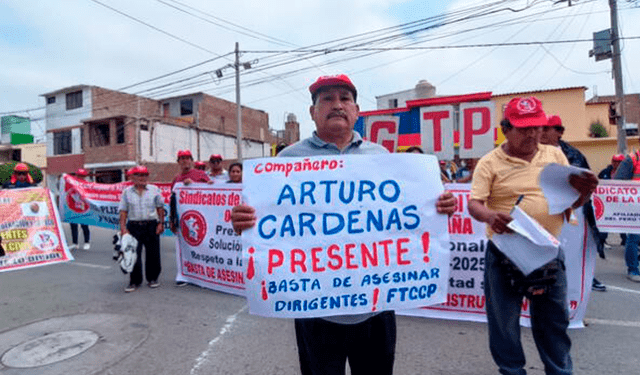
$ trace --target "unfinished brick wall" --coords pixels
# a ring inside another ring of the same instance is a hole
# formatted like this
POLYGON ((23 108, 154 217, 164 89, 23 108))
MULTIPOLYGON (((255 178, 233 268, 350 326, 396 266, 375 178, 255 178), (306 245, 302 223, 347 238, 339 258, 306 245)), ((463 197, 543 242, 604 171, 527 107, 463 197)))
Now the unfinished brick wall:
POLYGON ((144 164, 148 169, 150 174, 149 181, 156 182, 171 182, 176 175, 180 172, 180 166, 176 163, 150 163, 144 164))
POLYGON ((124 118, 125 128, 125 143, 121 144, 116 143, 117 136, 116 131, 116 124, 115 120, 110 120, 109 136, 110 144, 105 146, 91 146, 90 139, 90 128, 91 124, 85 124, 84 137, 84 147, 85 161, 87 164, 102 163, 108 163, 120 161, 132 161, 137 162, 138 159, 136 153, 137 148, 136 127, 136 123, 135 119, 129 118, 124 118))
MULTIPOLYGON (((198 114, 199 124, 200 128, 232 136, 236 135, 237 112, 235 103, 211 96, 205 94, 199 105, 198 114)), ((263 141, 270 142, 269 119, 266 112, 249 108, 242 106, 243 138, 258 141, 263 141)))
POLYGON ((93 109, 92 118, 103 118, 117 116, 144 117, 155 116, 160 115, 160 105, 158 101, 152 99, 94 86, 92 89, 92 95, 93 109))
MULTIPOLYGON (((625 123, 631 123, 640 124, 640 94, 626 94, 625 97, 625 123)), ((597 96, 587 101, 593 103, 606 102, 616 102, 616 96, 597 96)))

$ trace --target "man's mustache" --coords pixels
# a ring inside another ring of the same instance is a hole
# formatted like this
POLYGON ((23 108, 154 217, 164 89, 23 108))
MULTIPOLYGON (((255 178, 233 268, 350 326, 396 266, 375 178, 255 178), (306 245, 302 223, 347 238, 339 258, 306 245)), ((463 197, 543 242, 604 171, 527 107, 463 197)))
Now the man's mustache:
POLYGON ((334 111, 330 113, 329 113, 327 117, 328 118, 337 117, 341 117, 346 119, 347 117, 347 116, 346 112, 342 111, 334 111))

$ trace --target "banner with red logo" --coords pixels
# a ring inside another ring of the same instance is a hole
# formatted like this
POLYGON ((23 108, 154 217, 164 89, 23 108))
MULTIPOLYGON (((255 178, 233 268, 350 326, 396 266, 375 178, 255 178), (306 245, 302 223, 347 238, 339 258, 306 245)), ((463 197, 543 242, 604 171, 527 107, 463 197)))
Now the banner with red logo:
POLYGON ((27 188, 23 189, 10 189, 0 190, 0 236, 2 240, 1 245, 6 255, 0 257, 0 272, 5 271, 70 261, 74 259, 67 247, 64 232, 60 230, 60 219, 53 203, 53 199, 49 190, 41 188, 27 188))
MULTIPOLYGON (((446 184, 444 188, 451 192, 458 198, 458 212, 449 218, 450 248, 451 257, 447 301, 441 304, 417 309, 400 311, 396 312, 401 315, 419 316, 433 318, 486 322, 484 287, 484 263, 488 240, 485 234, 485 224, 477 221, 470 216, 467 209, 467 204, 470 198, 470 184, 446 184)), ((596 245, 581 209, 574 212, 578 220, 577 225, 565 224, 558 239, 564 252, 567 275, 567 289, 571 328, 582 327, 591 290, 591 285, 595 264, 596 245)), ((524 299, 520 323, 525 326, 530 326, 529 300, 524 299)))
POLYGON ((202 184, 191 184, 186 186, 179 182, 174 188, 176 194, 177 208, 179 220, 179 234, 176 241, 177 281, 184 281, 211 289, 243 296, 245 295, 245 282, 244 269, 242 261, 242 245, 240 237, 234 232, 230 220, 231 209, 240 203, 242 191, 242 185, 236 184, 218 183, 214 185, 202 184))
MULTIPOLYGON (((89 182, 71 175, 64 174, 60 180, 60 190, 59 209, 62 220, 66 222, 96 226, 112 229, 119 230, 119 204, 123 190, 127 187, 132 185, 132 182, 127 182, 112 184, 105 184, 89 182)), ((165 230, 163 235, 173 235, 169 229, 168 216, 171 191, 171 183, 151 183, 161 189, 165 204, 165 230)))
POLYGON ((437 159, 432 155, 402 154, 320 156, 301 158, 254 159, 245 161, 243 200, 255 209, 258 220, 255 226, 242 233, 246 265, 247 296, 251 313, 269 317, 296 318, 368 313, 392 309, 403 309, 445 302, 449 277, 449 240, 446 215, 437 214, 435 205, 438 197, 443 191, 437 159))
POLYGON ((596 224, 599 230, 603 232, 624 233, 631 233, 640 234, 640 182, 634 181, 608 180, 601 180, 595 192, 592 197, 592 202, 596 218, 596 224))

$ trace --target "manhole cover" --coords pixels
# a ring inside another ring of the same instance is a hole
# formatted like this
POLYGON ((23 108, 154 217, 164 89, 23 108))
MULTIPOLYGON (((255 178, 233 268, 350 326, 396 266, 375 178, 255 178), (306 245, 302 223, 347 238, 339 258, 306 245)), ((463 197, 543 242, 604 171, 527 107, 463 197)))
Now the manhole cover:
POLYGON ((92 331, 86 330, 73 330, 53 333, 25 342, 9 350, 3 355, 1 360, 4 365, 15 368, 32 368, 47 365, 68 359, 85 351, 94 345, 99 339, 99 335, 92 331))

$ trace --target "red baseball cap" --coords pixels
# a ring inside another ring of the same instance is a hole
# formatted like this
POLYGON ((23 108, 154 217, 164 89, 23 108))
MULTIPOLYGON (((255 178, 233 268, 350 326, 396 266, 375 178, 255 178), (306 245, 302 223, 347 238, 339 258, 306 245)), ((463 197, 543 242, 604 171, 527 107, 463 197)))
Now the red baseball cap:
POLYGON ((212 154, 209 159, 210 161, 213 160, 223 160, 223 157, 219 154, 212 154))
POLYGON ((192 159, 194 158, 189 150, 179 150, 177 154, 177 158, 179 159, 182 157, 188 157, 192 159))
POLYGON ((149 175, 149 172, 146 166, 140 165, 142 166, 137 166, 132 169, 132 174, 149 175))
POLYGON ((324 87, 341 86, 348 88, 353 94, 355 99, 357 96, 357 91, 355 86, 346 74, 340 74, 339 75, 329 76, 321 76, 308 88, 313 97, 319 89, 324 87))
POLYGON ((14 168, 14 172, 29 172, 29 168, 27 164, 23 163, 17 163, 14 168))
POLYGON ((557 126, 563 127, 561 118, 560 117, 556 115, 551 115, 553 116, 549 116, 548 120, 547 125, 548 126, 552 127, 557 126))
POLYGON ((514 98, 508 103, 504 112, 504 118, 508 120, 513 126, 518 128, 544 126, 548 125, 548 120, 540 102, 536 97, 532 96, 533 97, 522 98, 518 97, 514 98))
POLYGON ((620 162, 624 160, 625 156, 626 155, 620 154, 617 154, 613 155, 611 160, 614 161, 618 161, 620 162))
POLYGON ((82 168, 78 168, 80 169, 77 169, 76 174, 78 176, 84 177, 88 176, 88 171, 82 168))
POLYGON ((137 169, 137 166, 133 167, 126 172, 126 175, 129 176, 133 175, 137 169))
POLYGON ((196 161, 194 165, 196 168, 201 167, 207 168, 206 167, 206 163, 201 161, 196 161))

